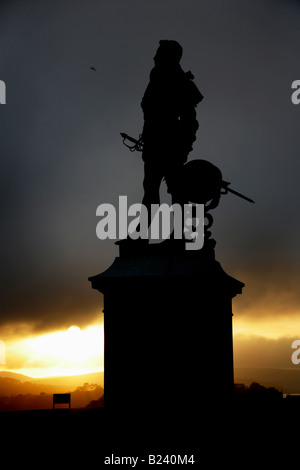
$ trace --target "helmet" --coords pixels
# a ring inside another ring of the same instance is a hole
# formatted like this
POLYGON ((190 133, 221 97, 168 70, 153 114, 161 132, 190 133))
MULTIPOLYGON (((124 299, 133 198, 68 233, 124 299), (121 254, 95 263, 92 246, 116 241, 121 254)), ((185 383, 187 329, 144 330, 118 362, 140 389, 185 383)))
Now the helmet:
POLYGON ((183 193, 187 200, 199 204, 204 204, 215 199, 219 200, 221 192, 222 182, 222 173, 217 167, 208 161, 199 159, 187 162, 183 167, 182 181, 183 187, 182 186, 183 193))

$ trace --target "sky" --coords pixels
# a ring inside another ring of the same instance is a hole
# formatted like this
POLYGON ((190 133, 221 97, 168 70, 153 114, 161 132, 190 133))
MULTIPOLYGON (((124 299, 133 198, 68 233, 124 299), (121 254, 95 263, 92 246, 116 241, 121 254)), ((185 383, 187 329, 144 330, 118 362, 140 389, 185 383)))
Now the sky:
MULTIPOLYGON (((291 103, 292 82, 300 78, 299 52, 300 46, 300 1, 273 0, 64 0, 60 2, 11 0, 0 2, 0 79, 6 83, 6 104, 0 107, 1 193, 1 294, 0 339, 8 344, 56 332, 67 332, 73 325, 85 332, 91 327, 102 328, 102 296, 91 288, 88 277, 100 273, 111 265, 118 252, 113 240, 100 241, 96 236, 96 207, 103 202, 117 205, 119 195, 127 195, 129 204, 140 202, 143 195, 143 166, 139 153, 130 153, 122 144, 121 131, 137 137, 142 132, 143 118, 140 103, 148 81, 159 39, 176 39, 183 47, 182 69, 191 71, 204 98, 197 110, 199 129, 190 159, 201 158, 211 161, 221 169, 224 180, 231 182, 233 188, 255 200, 255 204, 250 204, 230 194, 223 197, 219 206, 214 212, 213 236, 217 242, 216 257, 226 272, 245 283, 243 294, 234 300, 235 364, 240 367, 296 367, 290 361, 292 340, 300 338, 299 301, 299 191, 300 107, 291 103)), ((43 362, 15 352, 6 355, 6 367, 15 370, 40 370, 43 362)), ((162 187, 162 200, 168 199, 162 187)))

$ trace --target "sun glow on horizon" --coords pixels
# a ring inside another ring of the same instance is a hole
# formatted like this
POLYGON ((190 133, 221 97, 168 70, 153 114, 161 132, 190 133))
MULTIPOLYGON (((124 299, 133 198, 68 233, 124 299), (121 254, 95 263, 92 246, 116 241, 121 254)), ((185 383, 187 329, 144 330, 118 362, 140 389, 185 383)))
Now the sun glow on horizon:
MULTIPOLYGON (((102 321, 83 328, 74 324, 65 329, 33 336, 28 326, 18 330, 18 336, 8 331, 4 338, 6 349, 6 364, 0 369, 36 378, 71 376, 102 372, 104 371, 104 327, 102 321), (23 335, 19 337, 22 329, 23 335)), ((275 352, 280 351, 281 356, 285 355, 287 358, 284 364, 288 367, 290 363, 291 339, 300 338, 300 317, 298 312, 287 313, 283 316, 259 315, 260 312, 245 311, 240 313, 237 308, 233 320, 233 332, 235 363, 240 367, 248 366, 255 367, 260 367, 262 363, 261 358, 268 355, 270 348, 275 351, 269 363, 276 368, 279 363, 275 352), (259 349, 259 354, 254 354, 259 349)))
POLYGON ((265 316, 259 318, 255 317, 251 317, 251 315, 243 315, 239 316, 238 314, 233 317, 233 336, 238 334, 259 336, 268 339, 276 340, 284 337, 287 338, 300 335, 300 314, 294 315, 270 318, 265 316))
POLYGON ((72 325, 66 330, 62 330, 14 341, 7 344, 7 370, 23 374, 35 378, 39 378, 59 376, 81 375, 103 371, 104 334, 103 325, 93 325, 81 330, 77 325, 72 325), (22 363, 21 367, 9 367, 10 361, 10 356, 12 359, 11 363, 18 362, 22 363))

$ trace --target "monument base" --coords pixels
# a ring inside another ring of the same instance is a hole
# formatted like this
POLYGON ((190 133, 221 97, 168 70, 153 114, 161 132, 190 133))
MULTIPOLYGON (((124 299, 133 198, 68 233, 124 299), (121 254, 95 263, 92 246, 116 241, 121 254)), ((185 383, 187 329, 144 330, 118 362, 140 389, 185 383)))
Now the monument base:
POLYGON ((121 249, 121 254, 105 272, 89 278, 93 288, 104 294, 105 356, 105 408, 110 414, 128 412, 132 414, 171 413, 179 409, 187 413, 201 411, 206 405, 229 399, 233 392, 232 305, 232 297, 241 293, 244 284, 226 274, 219 263, 215 260, 211 249, 203 249, 198 251, 172 250, 169 244, 136 248, 121 249))

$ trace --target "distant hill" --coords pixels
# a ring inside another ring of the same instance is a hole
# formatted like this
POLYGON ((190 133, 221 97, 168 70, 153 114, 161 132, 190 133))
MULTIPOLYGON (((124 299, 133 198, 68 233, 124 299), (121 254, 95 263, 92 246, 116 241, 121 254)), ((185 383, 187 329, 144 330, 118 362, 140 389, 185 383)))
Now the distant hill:
POLYGON ((275 387, 284 393, 289 394, 300 394, 300 369, 282 369, 250 368, 235 368, 235 383, 244 383, 245 385, 249 385, 253 382, 257 382, 266 387, 275 387))
MULTIPOLYGON (((94 373, 82 375, 57 377, 49 377, 38 379, 34 378, 24 375, 7 371, 0 371, 0 378, 9 378, 18 380, 22 383, 25 382, 29 382, 33 384, 60 386, 70 388, 75 388, 80 386, 86 383, 93 383, 104 387, 104 372, 94 373)), ((1 394, 1 387, 0 389, 0 396, 1 394)))
POLYGON ((104 372, 100 372, 98 373, 94 373, 82 375, 74 376, 55 377, 51 377, 39 379, 34 379, 35 383, 42 384, 48 384, 60 386, 78 387, 85 383, 96 384, 101 385, 99 386, 104 387, 104 372))
POLYGON ((79 376, 65 377, 59 377, 40 379, 35 379, 23 375, 5 371, 0 371, 0 411, 46 409, 52 408, 52 399, 53 393, 71 393, 71 404, 72 408, 83 408, 87 406, 103 406, 103 400, 100 400, 104 393, 103 386, 103 373, 96 373, 79 376))
POLYGON ((35 380, 25 375, 20 374, 11 372, 9 371, 0 371, 0 378, 3 377, 11 378, 14 379, 18 380, 22 382, 32 380, 35 380))

